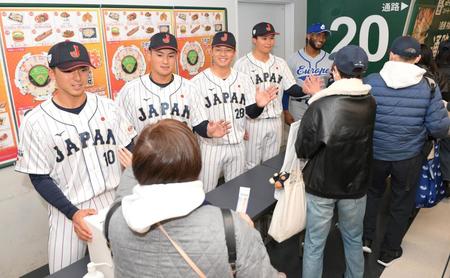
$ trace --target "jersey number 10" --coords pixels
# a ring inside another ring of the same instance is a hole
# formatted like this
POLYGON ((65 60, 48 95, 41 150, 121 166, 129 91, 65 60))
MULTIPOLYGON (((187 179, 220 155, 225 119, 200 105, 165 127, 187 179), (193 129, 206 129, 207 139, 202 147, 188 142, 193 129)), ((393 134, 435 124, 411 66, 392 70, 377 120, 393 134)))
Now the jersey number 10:
POLYGON ((109 150, 103 154, 103 156, 105 160, 107 166, 108 166, 115 163, 115 155, 113 151, 111 150, 109 150))

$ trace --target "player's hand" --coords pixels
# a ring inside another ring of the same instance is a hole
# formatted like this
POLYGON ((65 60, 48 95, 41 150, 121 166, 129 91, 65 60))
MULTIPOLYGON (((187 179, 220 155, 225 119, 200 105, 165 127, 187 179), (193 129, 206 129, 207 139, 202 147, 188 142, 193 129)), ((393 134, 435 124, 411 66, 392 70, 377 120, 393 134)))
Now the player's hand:
POLYGON ((210 121, 208 124, 207 129, 207 133, 208 137, 215 138, 220 138, 224 136, 230 132, 231 127, 231 123, 223 120, 218 120, 220 121, 210 121))
POLYGON ((132 165, 132 159, 133 155, 132 154, 128 149, 124 148, 120 148, 118 151, 119 159, 121 165, 123 169, 125 169, 132 165))
POLYGON ((246 222, 252 227, 254 228, 254 223, 250 217, 248 216, 249 215, 243 212, 238 212, 238 213, 242 219, 246 222))
POLYGON ((244 131, 244 135, 243 139, 246 141, 250 140, 249 139, 249 134, 247 130, 244 131))
POLYGON ((291 125, 291 124, 296 121, 295 120, 291 113, 287 110, 285 110, 283 111, 284 117, 284 121, 287 125, 291 125))
POLYGON ((92 234, 89 228, 85 222, 84 217, 97 214, 97 211, 94 209, 80 209, 74 214, 72 218, 73 226, 75 232, 80 240, 86 241, 90 241, 92 238, 92 234))
POLYGON ((257 105, 257 106, 261 108, 264 107, 271 101, 277 97, 278 89, 276 86, 271 86, 265 90, 263 92, 257 85, 256 90, 255 100, 257 105))
POLYGON ((321 90, 322 90, 323 84, 323 80, 319 76, 315 76, 309 75, 305 80, 302 86, 302 88, 303 92, 309 95, 313 95, 321 90))

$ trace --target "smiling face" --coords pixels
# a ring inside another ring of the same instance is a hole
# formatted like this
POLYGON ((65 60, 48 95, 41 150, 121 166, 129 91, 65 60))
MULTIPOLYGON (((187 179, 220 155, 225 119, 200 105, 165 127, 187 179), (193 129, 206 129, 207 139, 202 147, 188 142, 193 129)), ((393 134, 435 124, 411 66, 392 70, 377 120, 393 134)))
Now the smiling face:
POLYGON ((147 61, 151 63, 151 72, 152 76, 157 78, 161 77, 161 79, 166 79, 170 77, 175 70, 176 65, 177 53, 175 50, 167 48, 168 49, 162 49, 150 50, 147 55, 147 61))
POLYGON ((255 46, 254 50, 263 54, 269 54, 272 50, 275 44, 275 35, 273 34, 265 36, 259 36, 255 38, 252 39, 253 43, 255 46))
POLYGON ((311 33, 307 35, 307 38, 309 46, 311 46, 313 49, 318 50, 322 49, 325 43, 326 43, 327 37, 328 36, 327 32, 323 32, 319 33, 311 33))
POLYGON ((68 71, 63 71, 58 68, 55 68, 50 71, 51 77, 55 79, 58 94, 70 99, 84 98, 85 90, 88 82, 90 70, 89 66, 80 66, 82 67, 77 67, 68 71))
POLYGON ((211 53, 212 61, 213 65, 217 67, 224 68, 230 68, 233 61, 235 55, 235 51, 233 48, 225 46, 214 46, 211 53))

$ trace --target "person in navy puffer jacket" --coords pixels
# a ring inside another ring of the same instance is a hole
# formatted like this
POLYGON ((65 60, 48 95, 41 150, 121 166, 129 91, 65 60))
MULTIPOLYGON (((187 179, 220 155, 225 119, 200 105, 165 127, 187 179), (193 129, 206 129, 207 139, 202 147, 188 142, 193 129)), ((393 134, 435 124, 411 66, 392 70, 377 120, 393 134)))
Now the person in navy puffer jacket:
POLYGON ((435 138, 442 138, 447 136, 450 120, 444 107, 439 86, 433 94, 427 81, 424 77, 425 70, 415 65, 420 59, 420 44, 413 38, 406 35, 395 39, 390 50, 389 61, 385 63, 380 73, 372 74, 365 79, 365 83, 372 86, 372 94, 377 103, 376 116, 373 141, 373 160, 372 167, 373 179, 368 191, 366 211, 364 222, 363 247, 364 252, 371 253, 371 245, 375 236, 376 220, 382 197, 386 188, 386 178, 391 175, 391 199, 389 209, 389 217, 384 238, 382 242, 380 256, 377 263, 388 267, 394 260, 401 257, 402 253, 401 243, 408 226, 408 220, 414 205, 415 197, 421 166, 424 156, 422 152, 427 136, 430 135, 435 138))

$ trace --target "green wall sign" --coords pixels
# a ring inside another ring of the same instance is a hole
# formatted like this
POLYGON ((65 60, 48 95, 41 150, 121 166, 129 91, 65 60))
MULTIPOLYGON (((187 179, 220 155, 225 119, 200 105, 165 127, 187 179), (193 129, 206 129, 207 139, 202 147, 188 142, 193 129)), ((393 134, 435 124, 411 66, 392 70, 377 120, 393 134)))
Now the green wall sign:
POLYGON ((388 58, 389 46, 396 37, 402 35, 410 6, 410 0, 396 1, 388 1, 373 0, 369 1, 353 0, 337 0, 333 1, 325 0, 308 0, 307 20, 308 26, 313 23, 320 22, 324 23, 333 32, 326 43, 325 50, 328 52, 334 52, 349 44, 353 44, 361 46, 368 54, 370 63, 368 72, 376 72, 380 70, 383 64, 388 58))

